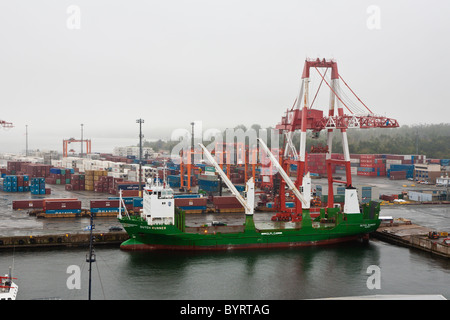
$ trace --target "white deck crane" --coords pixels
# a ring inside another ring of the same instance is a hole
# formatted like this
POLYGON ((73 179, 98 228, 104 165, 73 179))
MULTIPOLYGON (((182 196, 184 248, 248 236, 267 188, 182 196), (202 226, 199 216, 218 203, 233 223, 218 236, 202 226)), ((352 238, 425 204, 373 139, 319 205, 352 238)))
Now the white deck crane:
POLYGON ((303 206, 303 208, 308 209, 310 208, 311 194, 311 180, 309 176, 309 173, 304 177, 302 186, 303 190, 303 196, 295 186, 295 185, 279 163, 275 157, 271 152, 263 140, 258 138, 260 144, 269 157, 274 166, 277 168, 281 176, 284 180, 289 188, 294 194, 301 202, 303 206))
POLYGON ((245 209, 245 215, 253 215, 254 211, 254 206, 255 202, 254 199, 255 195, 253 178, 249 179, 246 184, 246 198, 242 197, 242 196, 229 179, 222 169, 217 163, 205 146, 199 142, 199 146, 203 149, 204 153, 209 161, 215 168, 220 175, 222 179, 226 184, 229 189, 245 209))

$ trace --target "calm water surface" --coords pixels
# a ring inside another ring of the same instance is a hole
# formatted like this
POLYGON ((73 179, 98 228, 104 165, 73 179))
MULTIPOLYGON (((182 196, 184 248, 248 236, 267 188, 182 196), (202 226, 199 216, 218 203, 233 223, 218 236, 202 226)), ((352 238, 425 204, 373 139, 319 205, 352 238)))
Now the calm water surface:
MULTIPOLYGON (((395 246, 374 240, 368 245, 353 243, 329 247, 258 251, 236 251, 208 253, 147 253, 125 252, 117 248, 96 248, 97 262, 93 264, 92 276, 93 286, 92 299, 257 299, 302 299, 375 294, 440 294, 450 298, 449 276, 450 272, 450 261, 417 251, 395 246), (381 268, 381 289, 368 290, 366 283, 369 275, 366 270, 371 264, 381 268)), ((73 299, 87 299, 88 265, 85 261, 86 249, 4 252, 0 252, 0 268, 5 271, 14 259, 14 275, 18 277, 19 291, 18 299, 43 299, 48 298, 73 299), (81 271, 81 289, 68 289, 66 282, 70 275, 66 272, 69 265, 78 265, 81 271)))

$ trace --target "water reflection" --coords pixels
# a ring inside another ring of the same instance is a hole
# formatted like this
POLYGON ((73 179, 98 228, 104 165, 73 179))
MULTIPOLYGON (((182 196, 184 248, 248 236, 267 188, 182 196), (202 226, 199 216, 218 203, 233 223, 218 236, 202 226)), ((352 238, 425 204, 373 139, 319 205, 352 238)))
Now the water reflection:
POLYGON ((124 265, 125 271, 139 286, 147 288, 141 298, 150 299, 299 299, 321 297, 359 291, 366 291, 367 266, 380 263, 380 255, 376 246, 357 243, 348 243, 335 246, 249 251, 203 252, 122 252, 128 256, 124 265))

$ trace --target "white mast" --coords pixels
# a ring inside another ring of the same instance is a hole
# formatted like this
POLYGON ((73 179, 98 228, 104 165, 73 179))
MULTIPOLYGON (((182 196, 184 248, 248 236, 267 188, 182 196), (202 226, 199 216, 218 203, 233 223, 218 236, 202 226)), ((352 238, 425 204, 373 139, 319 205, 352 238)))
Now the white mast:
POLYGON ((222 179, 226 184, 229 189, 232 193, 238 200, 244 208, 247 215, 253 215, 254 209, 254 185, 253 178, 250 178, 247 183, 247 199, 244 199, 217 163, 207 149, 203 144, 199 143, 199 146, 203 149, 204 153, 209 161, 215 168, 220 175, 222 179))
POLYGON ((288 186, 292 191, 297 198, 302 202, 304 208, 310 208, 310 203, 300 192, 295 186, 291 179, 290 178, 283 169, 282 167, 266 145, 263 140, 258 138, 258 140, 260 144, 266 152, 272 162, 278 170, 288 186))

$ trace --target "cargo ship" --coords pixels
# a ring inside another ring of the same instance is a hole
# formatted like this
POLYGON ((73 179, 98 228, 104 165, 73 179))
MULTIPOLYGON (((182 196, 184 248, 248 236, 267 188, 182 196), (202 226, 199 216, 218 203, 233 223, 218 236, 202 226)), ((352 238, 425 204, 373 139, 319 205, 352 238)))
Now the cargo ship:
POLYGON ((167 184, 159 182, 159 179, 149 179, 144 187, 143 198, 143 209, 140 214, 134 216, 127 214, 126 210, 119 210, 118 219, 131 238, 124 242, 119 246, 124 250, 221 250, 248 249, 281 248, 324 245, 359 239, 368 240, 368 234, 376 230, 381 222, 379 218, 380 203, 375 201, 359 206, 356 189, 350 186, 345 189, 345 207, 320 208, 318 216, 313 219, 311 215, 311 209, 308 205, 311 192, 311 179, 307 173, 303 179, 303 196, 296 187, 286 181, 303 204, 301 218, 295 222, 293 228, 287 228, 261 229, 256 226, 253 218, 255 203, 255 193, 253 177, 247 181, 244 196, 239 193, 206 148, 201 145, 205 154, 228 187, 245 209, 245 224, 236 226, 216 225, 200 227, 186 227, 184 211, 175 207, 174 194, 172 189, 167 184))
MULTIPOLYGON (((361 100, 339 75, 336 61, 323 59, 305 60, 300 91, 292 108, 286 110, 286 114, 274 128, 283 134, 283 147, 279 149, 274 148, 279 154, 274 155, 262 139, 257 139, 260 149, 264 150, 271 164, 267 191, 261 183, 261 192, 273 192, 274 196, 273 208, 275 213, 271 220, 281 227, 268 229, 256 226, 253 217, 255 205, 255 189, 254 176, 248 180, 242 196, 206 148, 200 144, 204 155, 245 210, 245 223, 241 226, 227 226, 217 225, 201 228, 190 228, 185 226, 184 212, 176 208, 172 191, 167 185, 148 183, 144 189, 143 209, 139 216, 122 215, 120 210, 119 219, 131 238, 120 245, 123 250, 150 250, 159 249, 182 250, 216 250, 291 247, 329 244, 358 239, 368 239, 368 235, 380 226, 380 202, 372 201, 359 205, 357 189, 352 185, 352 174, 347 130, 353 128, 365 129, 372 128, 395 128, 400 126, 395 119, 375 115, 361 100), (326 204, 322 207, 317 205, 316 197, 312 194, 311 179, 314 167, 313 161, 308 162, 306 150, 306 138, 307 130, 312 131, 312 137, 317 139, 322 130, 326 131, 327 146, 311 148, 310 154, 321 153, 320 158, 325 158, 325 166, 317 173, 326 174, 328 182, 328 194, 326 204), (316 70, 330 89, 328 115, 322 110, 312 108, 314 101, 310 104, 310 70, 316 70), (362 105, 355 109, 353 104, 349 107, 341 98, 340 79, 362 105), (332 144, 335 130, 342 134, 343 157, 333 158, 332 144), (345 191, 343 204, 335 202, 333 183, 344 185, 345 191), (300 129, 300 143, 298 153, 293 143, 292 137, 300 129), (318 68, 332 69, 330 84, 318 68), (338 166, 345 176, 337 178, 333 176, 333 166, 338 166), (296 167, 296 177, 292 180, 290 176, 290 167, 296 167), (277 186, 273 181, 272 165, 277 172, 277 186), (291 207, 287 205, 289 199, 295 199, 291 207), (344 114, 344 105, 350 113, 344 114)), ((238 148, 233 139, 230 144, 238 148)))

